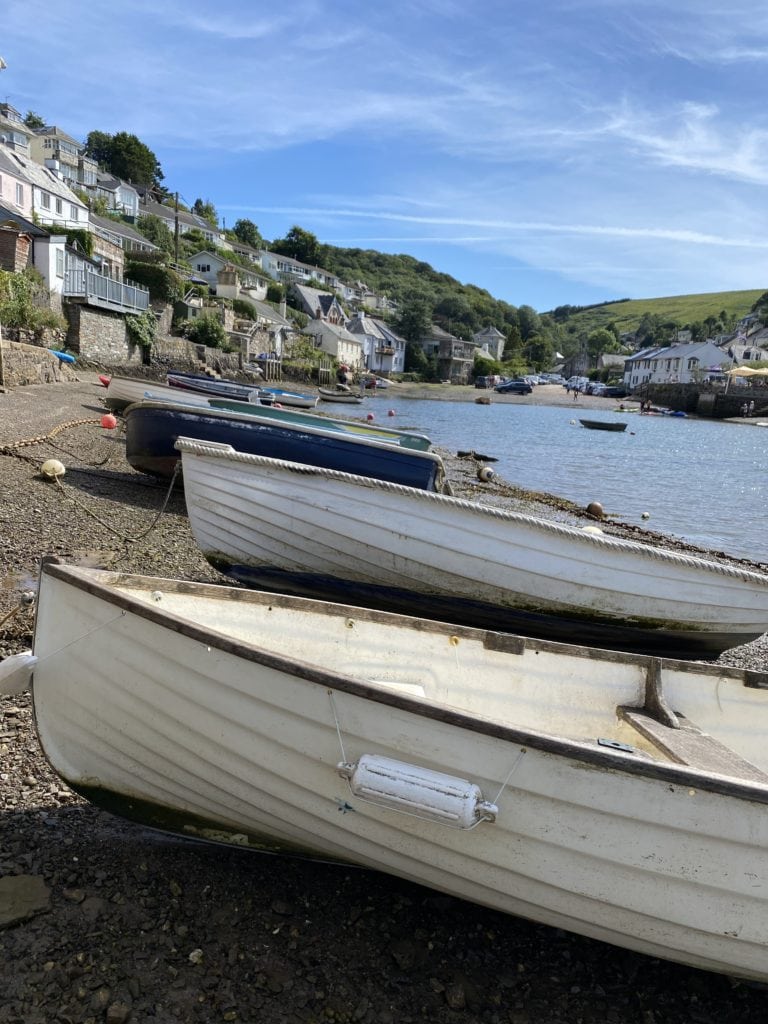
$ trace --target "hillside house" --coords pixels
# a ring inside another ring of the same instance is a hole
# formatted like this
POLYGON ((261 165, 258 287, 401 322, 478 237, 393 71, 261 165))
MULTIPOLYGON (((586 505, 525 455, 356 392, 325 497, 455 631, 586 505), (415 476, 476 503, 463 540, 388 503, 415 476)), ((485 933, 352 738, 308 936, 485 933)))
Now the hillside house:
POLYGON ((291 293, 299 303, 299 309, 312 319, 323 320, 329 323, 344 326, 347 320, 347 316, 338 299, 332 294, 300 284, 292 284, 291 293))
POLYGON ((703 342, 648 348, 628 357, 625 362, 624 375, 624 384, 630 391, 646 384, 667 383, 685 383, 698 382, 706 379, 709 372, 714 372, 730 362, 727 355, 710 340, 703 342))
POLYGON ((296 283, 305 285, 311 281, 316 281, 331 291, 335 292, 341 290, 341 283, 336 275, 320 268, 305 264, 290 257, 263 250, 261 254, 261 261, 262 269, 268 273, 271 278, 287 285, 296 283))
POLYGON ((139 215, 140 203, 139 193, 133 186, 110 174, 99 171, 95 185, 88 188, 88 192, 95 198, 104 199, 108 209, 135 221, 139 215))
POLYGON ((382 321, 367 315, 365 312, 359 312, 346 323, 348 331, 360 339, 363 346, 364 364, 367 369, 385 377, 403 371, 406 342, 382 321))
POLYGON ((90 212, 89 217, 92 233, 118 245, 127 253, 134 252, 159 252, 159 248, 129 224, 124 221, 116 220, 106 217, 102 217, 90 212))
POLYGON ((9 103, 4 102, 0 104, 0 145, 25 157, 30 157, 29 141, 33 133, 25 124, 19 111, 9 103))
POLYGON ((344 326, 318 319, 308 321, 301 333, 311 337, 315 346, 339 362, 347 365, 354 370, 361 370, 365 368, 364 353, 362 341, 347 330, 344 326))
POLYGON ((239 298, 263 300, 267 295, 268 279, 256 266, 252 270, 233 263, 215 252, 203 250, 188 258, 197 279, 202 279, 217 296, 227 298, 239 298))
POLYGON ((438 375, 441 380, 448 380, 456 384, 465 384, 469 382, 474 367, 474 355, 477 347, 474 341, 466 341, 458 338, 432 323, 429 333, 418 341, 428 358, 436 358, 438 375))
POLYGON ((91 188, 97 184, 98 164, 94 159, 86 154, 86 147, 56 126, 46 126, 33 132, 29 140, 29 154, 34 161, 50 170, 70 187, 91 188))
POLYGON ((506 341, 505 335, 494 326, 490 325, 477 332, 473 336, 473 340, 480 350, 489 358, 500 363, 503 359, 503 354, 506 341))
POLYGON ((0 145, 0 201, 6 209, 28 220, 32 220, 32 209, 33 189, 30 181, 23 173, 23 167, 13 158, 13 154, 0 145))

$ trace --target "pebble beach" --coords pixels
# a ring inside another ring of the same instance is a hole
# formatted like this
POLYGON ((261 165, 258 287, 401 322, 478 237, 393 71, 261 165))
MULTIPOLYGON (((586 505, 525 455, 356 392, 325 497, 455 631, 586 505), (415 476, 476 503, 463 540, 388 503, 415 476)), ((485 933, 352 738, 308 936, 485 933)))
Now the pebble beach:
MULTIPOLYGON (((0 699, 0 1024, 98 1024, 195 1022, 407 1024, 418 1021, 460 1024, 680 1024, 763 1023, 768 1005, 766 989, 629 952, 475 906, 371 871, 199 844, 151 832, 94 808, 68 789, 49 768, 37 741, 28 694, 0 699)), ((136 573, 218 583, 226 582, 199 554, 189 529, 182 491, 134 472, 126 462, 120 430, 102 427, 104 390, 95 371, 78 371, 74 380, 20 387, 0 394, 0 659, 31 647, 37 572, 42 555, 136 573), (49 458, 61 460, 67 472, 55 481, 41 476, 40 467, 49 458)), ((583 526, 594 519, 584 510, 554 496, 523 491, 512 481, 478 479, 480 460, 471 452, 442 452, 454 494, 583 526)), ((722 663, 765 671, 768 639, 724 653, 722 663)), ((479 394, 464 388, 413 389, 413 396, 471 401, 479 394)), ((668 539, 612 521, 605 530, 664 544, 668 539)), ((533 400, 574 404, 562 388, 533 400)), ((603 401, 581 397, 584 408, 603 401)))

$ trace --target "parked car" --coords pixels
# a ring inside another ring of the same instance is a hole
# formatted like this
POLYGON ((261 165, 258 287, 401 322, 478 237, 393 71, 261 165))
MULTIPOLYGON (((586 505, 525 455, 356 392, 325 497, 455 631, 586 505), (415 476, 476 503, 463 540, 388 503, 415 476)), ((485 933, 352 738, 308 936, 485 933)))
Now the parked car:
POLYGON ((527 381, 519 379, 513 379, 501 383, 495 387, 495 391, 502 394, 531 394, 533 390, 532 386, 527 381))
POLYGON ((606 386, 603 382, 591 381, 584 387, 584 393, 597 396, 602 396, 605 394, 606 386))
POLYGON ((627 397, 628 393, 624 386, 606 386, 605 390, 602 393, 604 397, 622 398, 627 397))
POLYGON ((389 387, 389 382, 384 378, 378 377, 374 375, 370 375, 365 378, 365 389, 385 389, 389 387))
POLYGON ((493 378, 488 376, 478 376, 475 380, 475 388, 489 388, 494 386, 493 378))

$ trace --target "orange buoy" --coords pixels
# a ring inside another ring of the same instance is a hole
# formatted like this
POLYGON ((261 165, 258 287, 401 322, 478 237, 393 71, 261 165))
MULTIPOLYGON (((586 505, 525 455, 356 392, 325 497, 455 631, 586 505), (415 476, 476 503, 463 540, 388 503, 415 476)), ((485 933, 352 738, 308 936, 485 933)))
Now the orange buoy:
POLYGON ((115 416, 110 413, 101 416, 101 426, 106 429, 114 429, 117 425, 117 420, 115 416))

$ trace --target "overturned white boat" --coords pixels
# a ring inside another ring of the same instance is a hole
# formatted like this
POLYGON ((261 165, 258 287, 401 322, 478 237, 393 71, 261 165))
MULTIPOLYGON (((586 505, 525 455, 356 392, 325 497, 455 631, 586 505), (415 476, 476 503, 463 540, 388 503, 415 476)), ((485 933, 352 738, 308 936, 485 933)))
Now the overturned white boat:
POLYGON ((726 668, 598 651, 255 591, 43 564, 30 670, 36 723, 43 750, 60 777, 93 802, 145 825, 258 850, 303 852, 378 869, 488 906, 638 951, 741 977, 768 981, 768 752, 764 741, 768 696, 766 676, 726 668))
POLYGON ((237 452, 231 448, 179 437, 188 512, 193 533, 203 553, 218 568, 251 586, 571 642, 679 657, 714 657, 725 649, 748 642, 768 630, 768 575, 758 572, 446 496, 348 474, 237 452))

